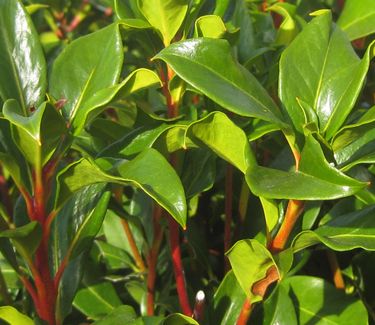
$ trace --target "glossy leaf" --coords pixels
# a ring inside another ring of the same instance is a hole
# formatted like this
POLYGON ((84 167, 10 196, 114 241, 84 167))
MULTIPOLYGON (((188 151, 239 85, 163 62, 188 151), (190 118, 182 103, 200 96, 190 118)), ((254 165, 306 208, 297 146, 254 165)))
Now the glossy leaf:
POLYGON ((32 22, 21 1, 17 0, 5 0, 0 2, 0 97, 4 102, 8 99, 15 99, 20 103, 22 115, 26 116, 30 113, 31 109, 37 107, 44 100, 46 89, 46 64, 41 46, 39 40, 38 34, 35 29, 32 22))
POLYGON ((2 306, 4 307, 0 307, 0 319, 1 319, 12 325, 22 324, 23 325, 34 325, 34 323, 30 318, 23 314, 13 307, 9 306, 2 306))
POLYGON ((73 303, 75 307, 79 310, 84 314, 95 320, 99 319, 111 312, 117 307, 121 306, 122 304, 112 284, 108 282, 101 282, 101 283, 90 285, 78 291, 73 303))
POLYGON ((123 54, 122 43, 118 24, 113 24, 89 35, 78 38, 68 45, 60 54, 54 62, 51 73, 49 84, 49 91, 52 97, 56 100, 65 100, 66 102, 62 108, 63 117, 70 122, 73 120, 77 113, 98 91, 115 85, 119 78, 123 60, 123 54))
POLYGON ((246 179, 250 188, 254 194, 270 199, 322 200, 329 200, 349 196, 357 192, 366 186, 366 183, 361 182, 347 176, 329 164, 326 160, 318 142, 311 135, 306 138, 306 143, 301 155, 300 167, 300 171, 293 172, 289 172, 258 166, 252 166, 247 170, 246 179))
POLYGON ((357 248, 361 248, 367 250, 375 250, 375 238, 374 233, 375 223, 373 218, 375 207, 373 206, 369 206, 364 209, 349 213, 336 216, 325 224, 312 231, 310 230, 304 231, 297 235, 292 245, 295 251, 299 251, 310 246, 321 243, 330 248, 337 251, 342 251, 351 250, 357 248))
POLYGON ((310 22, 283 53, 280 62, 279 95, 294 126, 298 132, 303 133, 303 126, 312 121, 308 118, 309 112, 305 113, 306 107, 310 107, 316 114, 318 118, 320 131, 327 139, 331 138, 341 126, 352 109, 362 88, 372 55, 372 46, 368 49, 362 61, 358 58, 345 34, 338 27, 332 26, 331 13, 327 11, 320 14, 310 22), (298 100, 304 103, 302 108, 298 100), (340 56, 335 55, 340 52, 340 56))
POLYGON ((339 131, 332 141, 332 148, 334 152, 335 159, 339 165, 343 170, 347 170, 360 163, 372 163, 375 159, 374 154, 375 138, 374 127, 375 119, 373 115, 375 111, 374 107, 366 112, 356 124, 346 126, 339 131))
POLYGON ((264 316, 263 325, 285 324, 292 325, 298 325, 298 323, 294 305, 294 303, 290 297, 289 297, 287 289, 283 285, 278 285, 276 289, 272 293, 272 295, 268 299, 264 301, 264 316))
POLYGON ((253 303, 263 299, 264 298, 253 292, 254 288, 253 286, 259 281, 265 279, 270 268, 277 268, 270 252, 261 244, 256 240, 247 239, 238 241, 226 254, 228 257, 235 275, 243 290, 253 303))
POLYGON ((370 0, 363 0, 359 1, 353 0, 346 0, 344 8, 339 17, 337 23, 346 33, 351 40, 359 39, 360 38, 366 36, 375 32, 375 27, 373 23, 375 16, 375 5, 374 1, 370 0))
POLYGON ((174 71, 183 79, 211 99, 230 111, 240 115, 260 118, 285 127, 278 108, 254 76, 244 68, 233 58, 230 47, 228 42, 220 39, 198 38, 180 42, 173 44, 156 55, 154 59, 161 59, 171 66, 174 71))
POLYGON ((59 195, 55 205, 57 209, 75 192, 88 185, 102 182, 107 183, 109 182, 128 185, 132 185, 141 189, 154 199, 170 213, 182 227, 185 227, 186 219, 186 205, 184 191, 180 181, 176 173, 162 155, 153 149, 147 149, 130 162, 124 161, 116 165, 115 175, 110 175, 102 170, 92 162, 83 159, 69 166, 58 175, 59 191, 59 195), (174 187, 174 192, 168 189, 174 187), (162 174, 158 171, 163 170, 162 174))
POLYGON ((213 15, 208 15, 206 16, 202 16, 198 18, 195 22, 195 29, 194 36, 197 37, 220 38, 222 38, 225 34, 227 30, 225 25, 223 21, 219 16, 213 15))
POLYGON ((244 132, 231 121, 225 114, 219 112, 215 112, 202 119, 188 126, 186 133, 187 137, 194 141, 200 141, 197 143, 202 143, 208 147, 220 157, 232 164, 245 174, 248 166, 256 164, 255 158, 252 152, 247 138, 244 132))
POLYGON ((66 129, 65 124, 61 116, 52 105, 46 102, 41 105, 31 116, 26 117, 22 115, 21 107, 19 105, 16 100, 9 100, 4 103, 3 111, 4 117, 11 123, 12 129, 12 133, 14 141, 27 160, 33 165, 39 168, 46 163, 55 150, 58 142, 66 129), (53 130, 50 126, 52 122, 54 126, 53 130))
POLYGON ((169 45, 181 26, 185 18, 188 8, 188 0, 138 0, 138 5, 140 10, 144 16, 148 21, 161 35, 165 46, 169 45))
POLYGON ((368 324, 368 318, 366 309, 361 301, 354 297, 346 295, 344 291, 336 289, 333 285, 319 278, 303 276, 297 276, 286 279, 282 285, 286 287, 297 311, 298 324, 318 324, 316 325, 351 324, 354 320, 355 324, 362 325, 368 324))
POLYGON ((243 290, 239 284, 233 271, 229 271, 221 282, 219 287, 216 291, 214 297, 213 307, 212 314, 210 319, 213 324, 223 325, 230 324, 235 324, 244 302, 246 298, 246 295, 243 290))
POLYGON ((158 76, 151 70, 141 68, 134 71, 123 81, 119 84, 111 87, 102 89, 94 93, 91 97, 87 99, 77 111, 73 124, 76 133, 78 134, 88 121, 100 113, 102 109, 121 99, 123 99, 139 90, 153 86, 161 85, 161 82, 158 76))

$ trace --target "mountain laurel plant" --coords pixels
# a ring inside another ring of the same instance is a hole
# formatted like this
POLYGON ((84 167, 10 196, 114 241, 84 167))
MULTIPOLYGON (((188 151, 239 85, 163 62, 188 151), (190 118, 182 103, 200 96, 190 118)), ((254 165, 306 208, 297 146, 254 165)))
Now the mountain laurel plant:
POLYGON ((80 1, 40 0, 0 0, 0 301, 0 321, 16 325, 41 324, 53 325, 93 323, 99 325, 132 324, 284 324, 366 324, 375 322, 374 264, 375 236, 375 147, 374 66, 375 1, 371 0, 297 0, 293 1, 259 0, 88 0, 80 1))

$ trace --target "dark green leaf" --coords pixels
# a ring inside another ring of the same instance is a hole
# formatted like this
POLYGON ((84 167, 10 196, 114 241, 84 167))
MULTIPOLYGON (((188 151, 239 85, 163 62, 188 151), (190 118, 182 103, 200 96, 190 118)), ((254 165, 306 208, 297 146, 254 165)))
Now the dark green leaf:
POLYGON ((352 109, 362 88, 372 55, 372 46, 368 49, 362 61, 358 58, 345 34, 339 28, 332 25, 331 13, 325 10, 310 22, 283 53, 280 62, 279 96, 285 106, 287 112, 298 132, 303 133, 303 126, 311 121, 298 102, 297 98, 315 111, 318 118, 320 131, 327 139, 331 138, 341 126, 352 109))
POLYGON ((362 248, 368 250, 375 250, 375 238, 374 234, 375 222, 374 216, 375 206, 372 205, 360 210, 346 214, 337 215, 325 224, 313 231, 309 230, 301 232, 294 240, 292 245, 295 251, 298 251, 313 245, 321 243, 334 250, 341 251, 351 250, 357 248, 362 248))
POLYGON ((173 314, 169 316, 161 322, 161 325, 199 325, 199 323, 192 318, 184 315, 182 314, 176 313, 178 314, 173 314))
POLYGON ((130 306, 123 305, 116 308, 105 317, 102 319, 98 321, 94 322, 94 325, 106 325, 125 324, 129 324, 136 320, 137 316, 133 308, 130 306))
POLYGON ((0 4, 0 96, 4 102, 8 99, 15 99, 19 102, 23 116, 27 116, 30 112, 30 108, 37 107, 44 100, 46 89, 46 64, 41 46, 39 41, 39 37, 30 18, 20 0, 3 0, 0 4))
POLYGON ((177 74, 183 79, 208 97, 230 111, 240 115, 260 118, 274 123, 280 126, 286 126, 283 122, 278 108, 267 93, 254 76, 243 67, 236 62, 232 55, 230 46, 228 42, 220 39, 199 38, 180 42, 173 44, 156 55, 154 59, 161 59, 168 63, 177 74))

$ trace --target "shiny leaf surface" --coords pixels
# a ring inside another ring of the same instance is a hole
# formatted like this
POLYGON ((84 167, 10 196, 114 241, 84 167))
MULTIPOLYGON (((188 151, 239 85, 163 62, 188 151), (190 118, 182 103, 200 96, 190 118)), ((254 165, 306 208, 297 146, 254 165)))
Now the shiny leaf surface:
POLYGON ((66 120, 70 122, 73 120, 77 113, 98 91, 115 85, 119 77, 123 60, 122 44, 118 24, 113 24, 91 34, 78 38, 68 45, 60 54, 54 62, 49 82, 49 92, 55 100, 65 100, 66 102, 62 108, 62 112, 66 120))
POLYGON ((16 99, 19 103, 21 107, 23 116, 27 116, 31 111, 30 109, 38 106, 44 100, 47 82, 46 63, 38 35, 32 22, 20 0, 5 0, 0 2, 0 97, 4 102, 8 99, 16 99))
POLYGON ((168 63, 177 74, 183 79, 208 97, 230 111, 240 115, 260 118, 284 126, 278 108, 254 76, 243 67, 233 58, 229 44, 226 40, 203 38, 199 38, 176 43, 173 44, 156 55, 154 59, 160 59, 168 63))
POLYGON ((352 109, 362 88, 372 55, 372 46, 368 49, 362 61, 358 58, 344 32, 339 28, 332 25, 331 13, 327 11, 320 14, 310 22, 283 53, 280 62, 279 95, 294 126, 298 132, 303 133, 303 126, 310 121, 306 107, 300 106, 299 100, 314 111, 318 118, 320 131, 327 139, 331 138, 340 127, 352 109), (340 56, 335 55, 340 52, 340 56))

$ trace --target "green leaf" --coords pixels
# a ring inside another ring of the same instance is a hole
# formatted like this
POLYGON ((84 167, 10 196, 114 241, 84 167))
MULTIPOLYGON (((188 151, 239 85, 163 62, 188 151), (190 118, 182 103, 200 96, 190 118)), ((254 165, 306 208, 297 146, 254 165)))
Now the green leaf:
POLYGON ((207 16, 202 16, 198 18, 195 22, 195 29, 194 36, 197 37, 217 38, 221 38, 224 36, 227 31, 227 29, 223 21, 219 16, 213 15, 205 15, 207 16))
POLYGON ((253 285, 262 280, 267 277, 267 272, 272 268, 277 268, 272 256, 265 246, 261 245, 257 240, 249 239, 238 241, 226 254, 228 257, 235 275, 239 283, 246 294, 251 299, 252 303, 262 300, 264 298, 256 294, 253 285))
POLYGON ((292 299, 297 312, 298 324, 335 325, 352 324, 364 325, 368 324, 368 317, 366 309, 362 302, 357 298, 346 295, 344 291, 337 289, 327 282, 319 278, 304 276, 297 276, 286 279, 281 283, 287 290, 292 299))
POLYGON ((246 298, 246 295, 243 290, 239 284, 233 271, 229 271, 221 282, 218 288, 215 293, 214 298, 212 314, 210 319, 213 324, 223 325, 230 324, 235 324, 244 302, 246 298))
POLYGON ((73 303, 75 307, 85 315, 95 320, 97 320, 105 316, 111 312, 117 307, 121 306, 122 304, 112 284, 108 282, 102 282, 92 285, 90 285, 78 291, 73 303))
POLYGON ((150 70, 142 68, 134 71, 123 81, 117 85, 102 89, 96 92, 84 102, 77 112, 73 122, 74 133, 78 134, 87 123, 100 113, 103 109, 111 104, 132 94, 142 89, 157 85, 161 85, 161 82, 157 74, 150 70))
POLYGON ((332 149, 334 152, 335 159, 339 165, 343 170, 347 170, 360 163, 370 163, 375 162, 374 151, 375 141, 375 134, 374 130, 375 118, 373 115, 375 111, 374 107, 366 112, 357 123, 343 127, 336 135, 332 141, 332 149))
POLYGON ((21 108, 16 100, 10 99, 5 102, 3 109, 4 117, 12 124, 12 134, 14 141, 27 160, 33 165, 39 168, 46 163, 56 149, 56 146, 66 129, 64 121, 61 116, 52 105, 47 102, 42 103, 35 111, 33 114, 27 117, 22 115, 22 111, 21 108), (53 124, 54 128, 51 128, 51 124, 53 124))
POLYGON ((320 133, 330 140, 341 126, 352 109, 362 88, 372 55, 372 45, 368 49, 362 61, 358 58, 345 34, 337 27, 332 25, 331 12, 325 11, 311 21, 282 54, 280 62, 279 96, 296 130, 302 134, 304 125, 312 121, 308 119, 308 115, 300 105, 298 101, 304 102, 304 106, 309 106, 318 115, 320 133))
POLYGON ((40 226, 38 222, 34 221, 22 226, 15 229, 11 229, 0 232, 0 238, 9 238, 19 253, 23 258, 29 262, 32 261, 32 257, 34 253, 38 247, 42 236, 42 231, 40 226))
POLYGON ((188 5, 189 1, 185 0, 138 0, 138 6, 140 10, 149 23, 159 32, 162 37, 165 46, 169 45, 181 26, 185 18, 188 9, 188 5))
POLYGON ((5 321, 11 325, 34 325, 34 323, 30 318, 23 314, 13 307, 9 306, 2 306, 4 307, 0 307, 0 319, 4 320, 5 321))
POLYGON ((177 313, 175 314, 170 315, 161 322, 161 325, 199 325, 199 323, 192 318, 184 315, 182 314, 177 313))
POLYGON ((120 75, 123 59, 123 48, 118 24, 113 24, 91 34, 78 38, 68 45, 60 54, 54 62, 51 73, 49 85, 49 91, 52 97, 56 100, 64 99, 66 102, 62 108, 62 112, 65 119, 71 123, 77 113, 98 91, 115 85, 120 75))
POLYGON ((175 43, 163 50, 155 56, 155 59, 161 59, 171 66, 174 71, 183 79, 215 102, 227 109, 237 114, 251 117, 255 117, 269 121, 281 126, 286 126, 283 122, 278 108, 265 90, 250 72, 236 62, 232 55, 230 45, 226 40, 205 38, 198 38, 175 43))
POLYGON ((308 200, 329 200, 349 196, 364 188, 367 184, 356 180, 347 176, 329 164, 326 160, 318 142, 310 134, 306 139, 305 145, 301 155, 300 166, 300 171, 289 172, 258 166, 250 166, 247 172, 246 177, 247 183, 254 194, 263 197, 270 199, 285 199, 308 200))
POLYGON ((185 228, 186 222, 186 204, 184 191, 181 182, 176 173, 163 156, 154 149, 147 149, 131 161, 123 161, 118 163, 115 167, 116 175, 110 175, 102 170, 92 162, 84 159, 72 164, 60 173, 58 177, 59 195, 56 200, 55 207, 58 210, 62 205, 73 193, 86 186, 97 183, 103 182, 108 183, 108 182, 134 186, 140 188, 155 200, 170 213, 181 226, 185 228), (170 191, 171 187, 175 190, 170 191), (163 173, 159 173, 162 169, 163 173))
POLYGON ((363 0, 359 1, 353 0, 346 0, 344 8, 339 17, 337 24, 345 31, 351 41, 366 36, 375 32, 375 26, 373 22, 375 17, 375 5, 374 1, 370 0, 363 0))
POLYGON ((26 162, 24 158, 15 144, 12 139, 11 129, 11 125, 9 121, 3 118, 0 118, 0 161, 3 167, 10 175, 18 188, 26 191, 30 189, 30 184, 29 180, 28 167, 26 162))
POLYGON ((46 79, 46 64, 41 46, 39 41, 39 37, 30 18, 20 0, 3 0, 0 4, 0 97, 4 102, 8 99, 15 99, 19 102, 23 116, 27 116, 30 112, 30 108, 37 107, 44 100, 47 82, 46 79))
POLYGON ((124 305, 116 308, 105 317, 102 319, 98 321, 94 322, 94 325, 105 325, 124 324, 129 324, 136 320, 137 319, 137 315, 134 310, 131 306, 124 305))
POLYGON ((189 125, 186 132, 186 136, 190 139, 199 144, 203 144, 208 147, 220 157, 224 159, 239 169, 241 172, 246 173, 247 168, 251 165, 255 165, 256 161, 251 149, 247 138, 244 132, 229 119, 224 113, 218 112, 213 112, 206 117, 189 125))
POLYGON ((264 316, 263 325, 285 324, 292 325, 298 325, 297 318, 293 302, 291 298, 289 297, 287 289, 283 285, 278 285, 276 289, 272 293, 270 297, 266 300, 265 300, 263 305, 264 311, 264 316))
POLYGON ((374 233, 375 225, 375 221, 373 217, 375 209, 374 204, 361 210, 355 211, 350 213, 337 215, 325 224, 312 231, 310 230, 304 231, 297 235, 294 240, 292 246, 295 251, 299 251, 310 246, 321 243, 330 248, 337 251, 345 251, 360 248, 367 250, 375 250, 375 237, 374 233))

